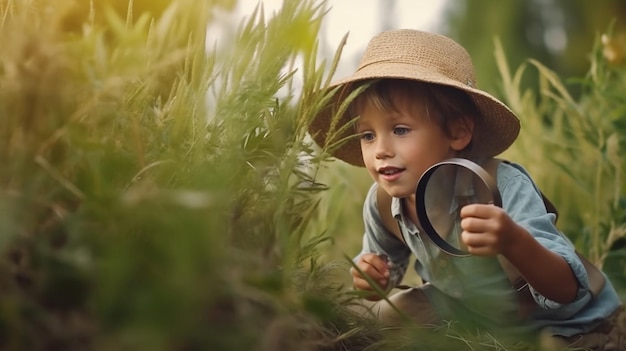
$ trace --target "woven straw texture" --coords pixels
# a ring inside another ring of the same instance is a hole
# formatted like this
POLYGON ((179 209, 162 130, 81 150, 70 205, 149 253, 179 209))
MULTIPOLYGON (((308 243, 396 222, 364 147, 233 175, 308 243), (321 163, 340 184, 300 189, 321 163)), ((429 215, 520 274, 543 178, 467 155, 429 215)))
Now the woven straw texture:
POLYGON ((354 135, 353 128, 349 128, 338 136, 336 130, 349 123, 349 115, 336 116, 341 103, 346 97, 352 83, 374 79, 389 78, 414 80, 450 86, 463 90, 471 96, 481 114, 476 121, 473 138, 473 154, 488 157, 495 156, 506 150, 518 136, 520 128, 520 121, 509 108, 490 94, 476 88, 474 70, 470 56, 464 48, 454 41, 444 36, 426 32, 405 29, 383 32, 374 37, 369 43, 357 69, 353 75, 331 84, 329 91, 337 87, 338 92, 313 120, 308 131, 319 146, 324 147, 344 138, 349 138, 338 147, 330 151, 333 156, 353 165, 364 167, 361 153, 359 139, 354 135), (336 123, 330 123, 337 117, 336 123), (331 125, 335 127, 330 131, 331 125))

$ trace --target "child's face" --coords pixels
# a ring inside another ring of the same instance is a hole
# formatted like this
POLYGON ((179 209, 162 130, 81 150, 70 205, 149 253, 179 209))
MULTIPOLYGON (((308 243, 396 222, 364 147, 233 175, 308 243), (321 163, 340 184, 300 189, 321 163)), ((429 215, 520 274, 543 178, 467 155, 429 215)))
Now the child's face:
MULTIPOLYGON (((359 111, 360 116, 357 126, 357 130, 360 135, 361 150, 365 166, 373 179, 393 197, 413 197, 419 177, 430 167, 434 164, 456 155, 458 151, 465 147, 471 138, 471 131, 468 137, 459 138, 448 136, 436 122, 427 117, 424 102, 400 95, 393 98, 396 111, 383 111, 370 102, 365 102, 359 111)), ((459 136, 459 128, 463 128, 459 122, 459 126, 452 126, 452 135, 459 136)))

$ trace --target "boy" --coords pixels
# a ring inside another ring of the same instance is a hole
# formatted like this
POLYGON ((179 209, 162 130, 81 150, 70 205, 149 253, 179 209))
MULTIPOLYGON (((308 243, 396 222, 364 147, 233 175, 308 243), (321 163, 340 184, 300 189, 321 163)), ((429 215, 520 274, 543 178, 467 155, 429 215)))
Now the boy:
MULTIPOLYGON (((354 260, 358 269, 351 269, 354 289, 371 292, 366 298, 374 300, 380 299, 361 272, 386 291, 399 285, 411 254, 416 256, 415 270, 428 283, 418 288, 406 289, 389 297, 395 307, 421 325, 437 325, 446 320, 461 321, 490 330, 537 331, 556 347, 570 346, 597 350, 623 350, 626 346, 620 321, 621 303, 611 283, 607 279, 598 291, 592 291, 587 271, 572 245, 555 227, 555 215, 548 212, 540 194, 531 178, 521 166, 511 163, 500 163, 497 170, 497 186, 501 194, 503 207, 473 203, 460 209, 462 240, 472 257, 455 257, 444 253, 422 234, 415 207, 415 187, 421 175, 432 165, 451 157, 462 157, 481 163, 506 150, 516 140, 520 127, 519 120, 512 111, 491 95, 476 88, 472 63, 468 53, 457 43, 446 37, 414 30, 396 30, 380 33, 371 40, 355 74, 332 85, 336 92, 325 110, 316 117, 308 130, 319 145, 330 145, 344 139, 332 152, 335 157, 354 165, 365 167, 375 181, 366 198, 363 212, 365 229, 362 251, 354 260), (525 284, 513 287, 498 257, 503 257, 519 271, 525 284), (400 229, 398 237, 385 226, 382 212, 390 210, 400 229), (378 203, 381 191, 391 199, 389 209, 378 203), (342 105, 352 92, 359 93, 346 110, 342 105), (347 111, 335 117, 341 108, 347 111)), ((372 309, 383 322, 395 324, 402 320, 395 310, 380 300, 372 309)))

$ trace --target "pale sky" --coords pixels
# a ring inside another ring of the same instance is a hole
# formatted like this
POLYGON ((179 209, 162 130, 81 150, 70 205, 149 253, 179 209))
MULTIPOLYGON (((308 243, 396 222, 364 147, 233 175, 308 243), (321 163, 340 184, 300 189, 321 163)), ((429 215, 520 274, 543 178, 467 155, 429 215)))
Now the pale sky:
MULTIPOLYGON (((436 31, 440 17, 447 0, 395 0, 396 8, 392 14, 389 8, 390 0, 326 0, 330 10, 324 19, 320 40, 322 45, 327 45, 332 51, 327 53, 327 58, 331 59, 341 39, 346 32, 350 33, 335 76, 336 80, 353 72, 365 47, 372 36, 384 29, 380 16, 384 16, 386 20, 386 27, 395 29, 406 28, 436 31)), ((241 16, 247 16, 259 2, 263 3, 266 16, 269 16, 280 7, 284 0, 239 0, 237 13, 241 16)))

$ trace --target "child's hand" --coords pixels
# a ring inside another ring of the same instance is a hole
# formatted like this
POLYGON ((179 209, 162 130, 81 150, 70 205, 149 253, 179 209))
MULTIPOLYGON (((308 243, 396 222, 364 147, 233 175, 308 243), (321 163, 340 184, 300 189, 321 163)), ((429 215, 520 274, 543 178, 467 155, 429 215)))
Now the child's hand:
POLYGON ((461 216, 462 240, 471 254, 483 256, 492 256, 506 252, 513 246, 514 237, 516 232, 518 234, 517 225, 502 208, 488 204, 472 204, 462 207, 460 214, 461 216))
MULTIPOLYGON (((361 256, 356 264, 359 269, 365 274, 369 276, 372 280, 376 281, 382 290, 386 290, 389 280, 390 273, 389 266, 385 258, 373 253, 368 253, 361 256)), ((351 271, 354 289, 368 291, 374 291, 374 290, 367 281, 360 273, 360 272, 352 266, 351 271)), ((369 300, 380 300, 382 297, 377 294, 371 294, 371 295, 364 297, 369 300)))

